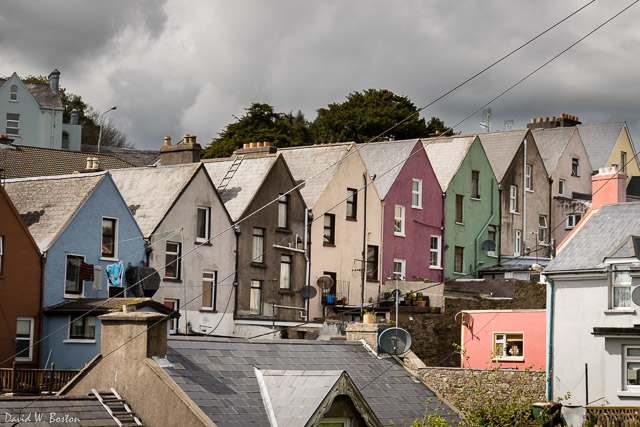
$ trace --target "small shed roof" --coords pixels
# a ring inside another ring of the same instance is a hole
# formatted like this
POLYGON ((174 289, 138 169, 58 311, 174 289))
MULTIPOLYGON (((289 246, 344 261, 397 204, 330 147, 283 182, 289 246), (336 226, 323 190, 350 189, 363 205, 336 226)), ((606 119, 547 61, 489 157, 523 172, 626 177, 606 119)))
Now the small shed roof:
POLYGON ((421 140, 443 191, 446 192, 451 182, 458 171, 471 146, 475 140, 476 135, 470 135, 466 136, 440 137, 425 139, 421 140))

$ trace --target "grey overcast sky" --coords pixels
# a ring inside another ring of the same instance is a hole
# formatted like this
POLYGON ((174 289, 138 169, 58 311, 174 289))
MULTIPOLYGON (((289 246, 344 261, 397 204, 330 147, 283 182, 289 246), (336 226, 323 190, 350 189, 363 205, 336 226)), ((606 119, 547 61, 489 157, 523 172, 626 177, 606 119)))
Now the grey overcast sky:
MULTIPOLYGON (((255 101, 272 104, 278 112, 302 111, 309 120, 315 119, 316 109, 344 100, 349 92, 383 88, 408 97, 420 108, 452 87, 585 4, 590 0, 457 0, 328 0, 316 1, 290 0, 192 0, 28 1, 0 0, 0 75, 46 75, 55 67, 61 71, 61 84, 102 112, 113 104, 119 108, 110 114, 138 148, 159 148, 166 134, 176 139, 185 133, 195 134, 203 147, 255 101)), ((626 119, 636 144, 640 143, 640 26, 640 5, 635 6, 492 105, 492 130, 504 129, 504 120, 514 119, 516 128, 524 128, 530 118, 573 114, 585 123, 626 119)), ((574 17, 485 74, 423 112, 422 117, 438 116, 451 126, 633 1, 629 0, 598 0, 574 17)), ((480 112, 456 130, 463 132, 482 132, 480 112)))

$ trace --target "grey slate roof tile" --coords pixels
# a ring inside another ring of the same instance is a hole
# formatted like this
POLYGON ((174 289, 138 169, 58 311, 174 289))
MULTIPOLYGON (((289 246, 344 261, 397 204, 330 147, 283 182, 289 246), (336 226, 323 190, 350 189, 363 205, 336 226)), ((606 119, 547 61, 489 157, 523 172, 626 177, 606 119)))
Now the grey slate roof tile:
POLYGON ((594 170, 605 167, 616 143, 626 124, 624 121, 611 122, 597 123, 576 126, 579 132, 590 160, 592 166, 594 170))
POLYGON ((523 141, 528 130, 512 130, 510 131, 502 131, 478 134, 485 151, 498 182, 501 182, 503 177, 510 165, 516 153, 523 141))
POLYGON ((578 130, 574 127, 562 127, 560 128, 536 129, 532 131, 533 136, 544 163, 546 170, 550 176, 555 170, 561 156, 573 135, 578 130))
POLYGON ((405 163, 414 150, 418 139, 410 139, 412 140, 393 141, 377 142, 364 144, 359 147, 359 151, 371 176, 376 175, 374 184, 381 198, 384 199, 404 166, 405 163))
POLYGON ((446 192, 453 178, 459 169, 470 148, 475 140, 476 135, 465 135, 467 136, 444 137, 439 137, 423 139, 422 142, 443 192, 446 192))

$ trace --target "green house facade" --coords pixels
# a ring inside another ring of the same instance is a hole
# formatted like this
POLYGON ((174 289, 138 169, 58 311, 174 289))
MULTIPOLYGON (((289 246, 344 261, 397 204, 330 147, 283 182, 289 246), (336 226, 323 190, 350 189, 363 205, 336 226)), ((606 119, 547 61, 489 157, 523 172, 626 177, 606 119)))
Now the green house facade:
POLYGON ((500 232, 499 196, 498 183, 483 147, 477 135, 431 138, 422 140, 445 197, 444 222, 445 279, 478 278, 478 270, 498 263, 500 232))

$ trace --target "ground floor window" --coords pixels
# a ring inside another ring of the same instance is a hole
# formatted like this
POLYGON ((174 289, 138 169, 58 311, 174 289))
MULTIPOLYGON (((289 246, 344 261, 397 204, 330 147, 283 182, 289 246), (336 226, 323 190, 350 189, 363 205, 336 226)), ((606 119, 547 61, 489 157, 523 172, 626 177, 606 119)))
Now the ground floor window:
POLYGON ((71 319, 69 333, 69 339, 78 340, 94 340, 95 338, 96 316, 82 316, 80 317, 72 317, 71 319))
POLYGON ((16 356, 15 361, 31 361, 32 359, 33 352, 32 348, 34 335, 34 318, 30 317, 17 317, 16 338, 16 346, 15 350, 16 356))
POLYGON ((625 382, 625 389, 629 389, 640 390, 640 346, 624 346, 623 359, 623 370, 625 374, 624 384, 625 382))
POLYGON ((524 358, 523 333, 494 333, 494 357, 499 360, 513 358, 524 358))

